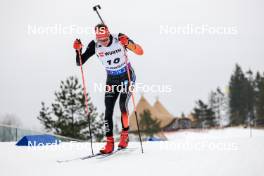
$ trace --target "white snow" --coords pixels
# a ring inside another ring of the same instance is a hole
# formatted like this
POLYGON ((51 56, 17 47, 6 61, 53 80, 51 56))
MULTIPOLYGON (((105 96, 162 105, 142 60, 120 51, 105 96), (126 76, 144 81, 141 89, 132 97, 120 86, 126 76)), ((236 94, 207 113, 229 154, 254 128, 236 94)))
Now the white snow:
MULTIPOLYGON (((32 148, 28 147, 18 147, 13 143, 0 143, 0 176, 13 176, 22 175, 33 176, 61 175, 65 176, 102 175, 106 176, 127 175, 139 176, 144 175, 168 175, 166 174, 181 176, 232 176, 236 175, 241 176, 259 176, 263 175, 264 151, 264 130, 253 130, 253 136, 251 137, 248 129, 238 128, 228 128, 230 129, 208 130, 199 132, 190 130, 176 132, 166 134, 169 140, 165 142, 145 142, 143 143, 145 153, 141 155, 139 142, 130 142, 129 148, 138 148, 133 151, 123 151, 115 155, 110 156, 104 159, 97 159, 79 160, 66 163, 58 163, 57 160, 62 160, 85 156, 90 154, 90 143, 63 143, 57 146, 36 147, 32 148)), ((97 142, 94 146, 96 152, 103 144, 97 142)))

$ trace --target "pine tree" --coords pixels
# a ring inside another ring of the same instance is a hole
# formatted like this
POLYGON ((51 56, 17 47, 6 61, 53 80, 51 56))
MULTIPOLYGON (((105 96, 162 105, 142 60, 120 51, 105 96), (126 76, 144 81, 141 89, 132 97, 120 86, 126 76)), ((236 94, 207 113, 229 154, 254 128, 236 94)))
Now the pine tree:
POLYGON ((223 119, 225 119, 226 113, 225 98, 226 98, 224 94, 219 87, 215 90, 217 91, 212 91, 209 96, 209 108, 211 108, 214 113, 215 119, 215 125, 217 126, 221 126, 223 123, 223 119))
POLYGON ((255 102, 256 112, 256 119, 259 120, 263 120, 264 122, 264 72, 262 77, 259 72, 257 72, 255 80, 256 90, 256 98, 255 102))
POLYGON ((142 132, 151 137, 153 137, 155 133, 157 133, 161 131, 161 127, 160 126, 161 122, 157 119, 153 119, 151 115, 151 112, 148 110, 144 110, 140 115, 141 118, 140 119, 139 125, 141 130, 142 130, 142 132))
MULTIPOLYGON (((60 87, 59 91, 55 92, 55 100, 51 107, 47 107, 43 101, 41 104, 42 106, 38 118, 44 126, 47 131, 52 132, 56 134, 68 137, 79 139, 86 140, 90 138, 89 134, 88 125, 89 123, 88 118, 85 113, 85 99, 83 94, 82 87, 79 83, 78 79, 74 77, 70 77, 65 81, 61 81, 60 87)), ((91 123, 91 130, 94 137, 99 141, 103 138, 104 134, 103 126, 104 126, 103 114, 98 115, 96 107, 92 103, 90 97, 88 99, 88 104, 91 123)))
POLYGON ((197 120, 198 126, 196 127, 200 128, 215 127, 216 125, 215 113, 213 112, 212 108, 208 108, 210 107, 201 100, 196 101, 197 107, 194 108, 194 112, 193 114, 194 116, 197 120))
POLYGON ((181 118, 186 118, 186 116, 184 112, 181 113, 181 118))
POLYGON ((220 112, 221 104, 220 100, 220 96, 219 96, 218 92, 212 91, 211 92, 209 95, 209 106, 212 110, 214 113, 214 115, 216 119, 216 125, 218 125, 220 120, 219 120, 221 115, 220 112))
POLYGON ((246 94, 247 111, 247 115, 246 119, 248 123, 252 121, 255 117, 255 105, 256 97, 255 99, 256 94, 255 89, 255 81, 253 77, 253 72, 250 70, 249 69, 246 73, 247 77, 246 78, 245 84, 246 94))
POLYGON ((232 125, 239 125, 244 123, 247 117, 248 101, 247 103, 248 97, 248 83, 246 78, 240 66, 238 65, 237 64, 235 70, 231 78, 229 85, 229 96, 230 116, 230 120, 232 125))

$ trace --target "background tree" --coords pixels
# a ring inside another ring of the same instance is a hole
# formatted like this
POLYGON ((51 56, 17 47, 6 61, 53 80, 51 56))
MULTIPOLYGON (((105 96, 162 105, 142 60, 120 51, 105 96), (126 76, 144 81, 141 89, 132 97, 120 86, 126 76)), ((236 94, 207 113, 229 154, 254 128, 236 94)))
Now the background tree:
POLYGON ((157 133, 161 131, 161 127, 160 126, 161 122, 157 119, 153 119, 151 115, 151 112, 148 110, 144 110, 143 113, 140 114, 140 120, 139 125, 142 132, 147 135, 151 137, 153 137, 155 133, 157 133))
POLYGON ((187 118, 184 112, 181 113, 181 118, 187 118))
POLYGON ((247 107, 246 112, 247 110, 246 122, 248 122, 248 123, 254 120, 255 118, 255 113, 256 97, 255 99, 256 94, 255 89, 256 91, 255 82, 255 81, 253 77, 253 72, 250 70, 249 69, 246 73, 246 77, 245 86, 246 91, 245 91, 247 99, 246 98, 247 107))
POLYGON ((0 123, 6 125, 7 125, 15 127, 21 127, 22 125, 21 121, 20 120, 16 115, 12 114, 6 114, 2 116, 1 117, 0 123))
POLYGON ((227 125, 229 121, 228 112, 229 107, 228 106, 228 98, 222 91, 219 87, 215 90, 217 91, 212 91, 209 95, 209 108, 211 108, 214 113, 215 119, 216 124, 214 125, 221 127, 227 125))
POLYGON ((9 141, 15 141, 17 136, 17 133, 16 128, 18 128, 22 126, 22 124, 19 118, 17 118, 17 116, 13 114, 8 114, 1 116, 0 123, 1 124, 0 129, 0 141, 4 141, 2 142, 9 141))
POLYGON ((197 120, 197 127, 200 128, 215 127, 216 125, 215 113, 214 112, 210 107, 201 100, 198 100, 196 103, 196 107, 194 108, 194 112, 193 114, 194 116, 197 120))
POLYGON ((262 76, 259 72, 257 72, 255 80, 255 85, 256 87, 255 92, 256 96, 255 100, 256 114, 256 118, 257 120, 261 120, 264 121, 264 72, 262 76))
POLYGON ((239 125, 244 123, 247 117, 248 101, 247 103, 248 97, 248 84, 249 84, 240 66, 238 65, 236 65, 235 70, 231 78, 229 85, 229 96, 230 116, 230 120, 232 125, 239 125))
POLYGON ((221 117, 220 110, 221 106, 220 97, 217 91, 211 91, 211 93, 209 95, 209 99, 208 104, 210 109, 211 108, 214 113, 216 124, 217 127, 219 124, 220 119, 219 121, 220 117, 221 119, 220 115, 221 117))
MULTIPOLYGON (((44 127, 48 132, 52 132, 56 134, 68 137, 85 140, 89 139, 89 134, 88 125, 89 123, 88 118, 85 113, 85 99, 83 93, 82 87, 76 77, 70 77, 65 81, 61 81, 60 87, 59 91, 55 92, 55 98, 54 103, 52 103, 51 107, 47 107, 43 101, 41 104, 42 106, 38 118, 44 126, 44 127)), ((92 135, 99 141, 103 138, 104 134, 104 125, 103 114, 98 115, 96 107, 92 103, 90 97, 88 99, 88 104, 90 115, 92 135)))
POLYGON ((264 72, 262 76, 258 71, 255 77, 253 71, 249 70, 244 74, 242 68, 237 64, 233 73, 230 80, 227 93, 223 93, 220 88, 217 88, 216 91, 212 91, 209 96, 209 108, 203 102, 199 100, 197 103, 198 107, 195 108, 195 113, 193 113, 198 122, 198 127, 204 120, 203 113, 205 113, 205 108, 211 109, 213 112, 216 119, 217 125, 224 126, 229 124, 237 126, 238 125, 249 124, 250 121, 252 125, 253 120, 257 120, 257 125, 264 125, 264 72))

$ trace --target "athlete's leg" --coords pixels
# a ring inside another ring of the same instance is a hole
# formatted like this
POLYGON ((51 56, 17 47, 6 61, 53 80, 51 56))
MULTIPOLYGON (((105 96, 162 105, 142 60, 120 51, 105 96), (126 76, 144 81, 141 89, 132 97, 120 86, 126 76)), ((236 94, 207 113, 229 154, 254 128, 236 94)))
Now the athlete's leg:
POLYGON ((128 102, 131 95, 131 92, 121 92, 120 95, 119 105, 120 104, 121 115, 122 131, 120 135, 120 138, 118 146, 120 148, 126 148, 128 146, 129 138, 128 134, 129 126, 128 107, 128 102))
POLYGON ((128 108, 128 104, 131 94, 130 92, 122 92, 121 94, 120 92, 119 107, 120 105, 121 115, 121 119, 122 127, 123 131, 128 131, 129 129, 129 121, 128 114, 129 116, 128 108))
MULTIPOLYGON (((132 87, 129 87, 128 84, 128 80, 124 80, 126 81, 123 81, 124 85, 124 90, 126 90, 120 93, 120 98, 119 102, 121 113, 121 119, 122 127, 123 131, 128 131, 129 129, 129 117, 128 106, 129 100, 132 94, 132 87)), ((133 69, 131 68, 130 72, 132 85, 134 85, 136 78, 135 74, 133 69)))
POLYGON ((113 119, 112 119, 115 103, 117 99, 119 94, 118 92, 114 90, 115 91, 106 91, 105 94, 105 125, 106 135, 107 137, 112 136, 113 136, 113 119))

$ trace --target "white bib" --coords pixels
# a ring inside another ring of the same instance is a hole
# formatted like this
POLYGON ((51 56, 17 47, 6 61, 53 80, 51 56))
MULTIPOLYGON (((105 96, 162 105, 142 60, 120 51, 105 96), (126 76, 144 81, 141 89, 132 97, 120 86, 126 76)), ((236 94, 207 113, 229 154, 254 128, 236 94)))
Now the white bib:
MULTIPOLYGON (((126 66, 126 51, 123 45, 119 42, 118 37, 117 35, 112 35, 112 42, 110 46, 106 47, 102 46, 100 43, 96 42, 95 51, 95 52, 99 59, 102 63, 106 70, 107 71, 113 72, 117 72, 125 68, 126 66)), ((129 60, 128 63, 129 65, 129 60)))

